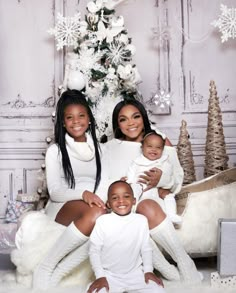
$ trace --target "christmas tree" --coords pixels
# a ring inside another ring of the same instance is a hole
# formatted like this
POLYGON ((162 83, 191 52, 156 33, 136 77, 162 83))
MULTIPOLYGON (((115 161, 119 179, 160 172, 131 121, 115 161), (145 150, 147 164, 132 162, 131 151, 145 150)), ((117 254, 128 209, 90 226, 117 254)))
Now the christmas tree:
MULTIPOLYGON (((60 94, 68 88, 73 89, 83 90, 91 105, 96 120, 99 139, 104 135, 108 136, 112 136, 112 123, 111 118, 114 107, 120 100, 131 97, 140 99, 141 97, 137 90, 137 86, 141 79, 136 66, 132 63, 132 58, 135 53, 135 47, 131 44, 132 41, 124 27, 124 18, 121 16, 115 16, 115 7, 123 1, 106 1, 99 0, 87 2, 87 14, 84 21, 79 13, 72 17, 64 17, 59 13, 57 17, 57 23, 55 27, 49 30, 50 34, 54 35, 57 42, 57 49, 59 50, 66 46, 68 48, 73 47, 72 51, 67 52, 64 78, 63 82, 59 89, 60 94)), ((39 206, 42 207, 48 196, 45 175, 45 164, 43 163, 39 171, 38 178, 39 182, 37 192, 40 196, 40 202, 39 206)), ((46 137, 46 142, 48 147, 53 141, 53 135, 46 137)), ((52 114, 53 121, 55 117, 55 113, 52 114)))
POLYGON ((183 185, 189 184, 195 181, 196 181, 195 169, 194 166, 193 155, 191 147, 191 143, 189 140, 189 135, 187 129, 187 124, 185 120, 182 120, 182 121, 180 129, 180 133, 178 142, 177 147, 177 152, 180 163, 184 171, 184 176, 183 185))
POLYGON ((228 156, 226 153, 226 148, 223 130, 222 117, 221 110, 219 104, 219 99, 217 96, 216 86, 214 81, 210 81, 210 94, 208 108, 208 120, 206 141, 205 152, 206 152, 205 159, 204 177, 208 177, 212 175, 216 174, 224 170, 228 169, 228 156))
POLYGON ((124 25, 124 17, 115 15, 115 7, 123 0, 117 1, 106 1, 98 0, 88 2, 87 7, 87 13, 83 22, 78 13, 73 17, 64 17, 58 14, 58 22, 53 30, 52 28, 49 32, 54 35, 57 41, 57 48, 61 49, 65 46, 69 47, 73 46, 73 51, 67 55, 67 65, 62 90, 71 89, 75 88, 80 90, 84 87, 85 94, 91 103, 97 124, 98 132, 99 136, 105 135, 109 136, 112 134, 111 115, 115 105, 122 99, 132 97, 137 98, 141 98, 137 90, 137 86, 141 79, 136 66, 132 62, 132 58, 135 52, 135 48, 131 43, 131 39, 128 35, 124 25), (77 77, 75 72, 82 73, 83 77, 77 77))

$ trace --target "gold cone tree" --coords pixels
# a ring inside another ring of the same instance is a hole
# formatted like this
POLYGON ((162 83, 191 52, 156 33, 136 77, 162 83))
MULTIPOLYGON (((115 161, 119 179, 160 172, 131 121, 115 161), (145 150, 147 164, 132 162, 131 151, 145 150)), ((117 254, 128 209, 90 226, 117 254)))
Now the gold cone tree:
POLYGON ((182 120, 181 126, 180 129, 180 133, 178 142, 177 147, 177 152, 179 160, 184 172, 184 176, 183 185, 189 184, 197 180, 196 179, 194 164, 193 155, 191 145, 191 143, 189 139, 189 135, 187 129, 187 124, 185 120, 182 120))
POLYGON ((219 98, 217 97, 217 93, 216 86, 214 81, 210 81, 210 94, 208 108, 208 120, 206 140, 205 153, 205 158, 204 177, 208 177, 212 175, 216 174, 224 170, 228 169, 228 156, 226 152, 226 148, 224 135, 223 131, 222 116, 221 110, 219 104, 219 98))

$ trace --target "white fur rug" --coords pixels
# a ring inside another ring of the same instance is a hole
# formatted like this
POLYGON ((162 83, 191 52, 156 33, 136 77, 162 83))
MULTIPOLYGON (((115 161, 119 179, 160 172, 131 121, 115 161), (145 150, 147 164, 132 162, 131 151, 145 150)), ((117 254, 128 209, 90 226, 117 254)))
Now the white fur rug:
MULTIPOLYGON (((169 282, 165 282, 166 293, 200 293, 198 292, 205 293, 235 293, 236 291, 235 289, 232 290, 224 288, 219 289, 211 287, 210 282, 210 276, 212 272, 216 271, 215 264, 206 259, 197 263, 196 263, 198 268, 202 273, 204 277, 204 280, 201 286, 195 287, 184 286, 183 284, 179 283, 169 282)), ((39 293, 43 291, 35 291, 27 288, 22 285, 16 283, 16 277, 14 271, 6 271, 2 270, 0 273, 0 293, 39 293)), ((63 287, 53 288, 55 289, 50 289, 50 293, 85 293, 86 291, 85 286, 79 288, 78 285, 71 285, 69 286, 65 283, 63 287)))

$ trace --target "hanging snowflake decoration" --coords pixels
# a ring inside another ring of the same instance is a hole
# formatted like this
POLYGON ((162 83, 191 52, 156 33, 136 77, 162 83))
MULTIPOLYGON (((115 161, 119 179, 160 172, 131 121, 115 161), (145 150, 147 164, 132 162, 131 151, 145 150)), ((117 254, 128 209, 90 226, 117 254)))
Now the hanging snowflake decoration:
POLYGON ((67 46, 69 47, 71 46, 76 47, 77 45, 78 39, 80 35, 81 31, 80 32, 81 27, 80 18, 80 13, 77 14, 73 17, 64 17, 59 13, 58 12, 57 18, 58 22, 57 22, 56 26, 48 31, 51 35, 54 35, 57 42, 57 50, 59 50, 63 48, 63 46, 67 46))
POLYGON ((160 48, 164 47, 165 44, 169 41, 170 41, 171 37, 171 28, 169 26, 159 27, 160 26, 152 28, 153 35, 153 39, 156 44, 157 42, 157 46, 160 48))
POLYGON ((171 98, 171 93, 164 91, 166 90, 161 89, 161 90, 153 94, 150 100, 147 101, 147 105, 149 106, 149 112, 153 114, 170 114, 171 98))
POLYGON ((227 6, 222 4, 221 5, 220 11, 221 9, 221 14, 219 17, 219 19, 212 22, 212 25, 219 28, 219 31, 222 33, 221 40, 222 43, 226 42, 230 38, 234 39, 235 37, 236 39, 236 8, 227 8, 227 6))

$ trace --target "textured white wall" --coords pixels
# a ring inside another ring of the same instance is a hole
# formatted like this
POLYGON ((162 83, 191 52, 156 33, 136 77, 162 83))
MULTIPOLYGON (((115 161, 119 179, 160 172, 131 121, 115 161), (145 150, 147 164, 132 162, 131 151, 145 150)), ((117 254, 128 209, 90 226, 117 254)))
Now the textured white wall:
MULTIPOLYGON (((116 9, 117 15, 123 15, 125 19, 125 26, 137 50, 134 62, 138 68, 143 81, 140 85, 140 90, 146 102, 157 89, 157 80, 162 88, 172 93, 172 100, 173 104, 170 115, 155 115, 151 117, 168 136, 175 145, 178 141, 180 124, 183 118, 187 121, 194 157, 196 171, 198 179, 203 177, 204 156, 207 121, 207 111, 209 92, 209 83, 211 79, 215 80, 220 99, 223 118, 225 140, 227 144, 227 152, 230 158, 229 165, 236 165, 236 85, 235 81, 236 69, 234 62, 236 55, 236 40, 231 40, 223 45, 220 40, 220 33, 209 23, 218 18, 221 3, 231 7, 236 7, 235 0, 147 0, 126 0, 116 9), (169 27, 171 37, 164 47, 159 48, 158 43, 153 40, 152 28, 158 26, 169 27)), ((56 13, 60 12, 72 17, 76 12, 80 11, 83 17, 86 11, 87 0, 58 0, 42 1, 38 0, 10 1, 0 0, 0 39, 1 43, 0 58, 0 205, 0 218, 3 217, 7 200, 14 197, 20 189, 24 192, 32 192, 36 190, 38 169, 44 160, 42 153, 46 146, 45 137, 52 132, 51 114, 58 98, 56 89, 63 79, 63 52, 56 52, 53 38, 48 35, 47 30, 54 26, 56 13)))

